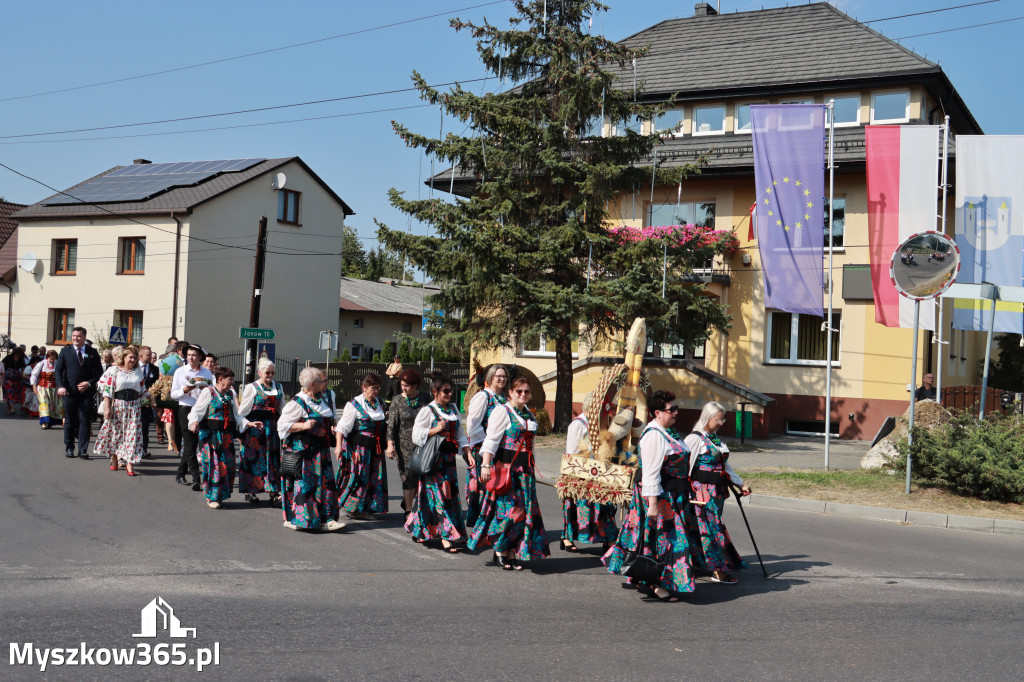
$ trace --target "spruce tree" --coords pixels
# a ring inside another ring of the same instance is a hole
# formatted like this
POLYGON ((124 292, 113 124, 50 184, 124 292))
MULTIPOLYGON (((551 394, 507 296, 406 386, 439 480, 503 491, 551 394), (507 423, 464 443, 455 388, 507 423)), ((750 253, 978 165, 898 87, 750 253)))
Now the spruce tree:
POLYGON ((388 193, 393 206, 434 228, 433 236, 417 236, 379 224, 381 243, 404 254, 442 287, 431 299, 431 306, 446 313, 435 321, 434 343, 452 348, 517 346, 524 335, 541 335, 554 345, 556 362, 555 429, 564 430, 572 417, 572 343, 578 339, 619 338, 637 316, 646 317, 650 337, 662 342, 701 345, 714 329, 725 330, 730 324, 723 308, 701 292, 702 286, 682 276, 734 244, 731 233, 671 230, 658 237, 633 239, 635 232, 610 232, 608 208, 613 200, 656 178, 658 184, 677 183, 695 167, 652 168, 653 152, 662 138, 628 129, 624 135, 602 137, 602 117, 612 124, 651 119, 663 106, 639 103, 631 83, 619 78, 646 49, 633 49, 588 32, 589 17, 607 7, 591 0, 513 0, 516 13, 506 29, 454 19, 451 27, 474 36, 482 65, 508 88, 479 95, 459 86, 445 92, 433 89, 417 71, 412 78, 422 98, 467 126, 465 135, 449 132, 441 139, 418 134, 395 121, 394 130, 407 145, 452 164, 457 178, 472 183, 469 198, 409 200, 394 188, 388 193), (663 258, 667 259, 669 276, 662 296, 663 258))

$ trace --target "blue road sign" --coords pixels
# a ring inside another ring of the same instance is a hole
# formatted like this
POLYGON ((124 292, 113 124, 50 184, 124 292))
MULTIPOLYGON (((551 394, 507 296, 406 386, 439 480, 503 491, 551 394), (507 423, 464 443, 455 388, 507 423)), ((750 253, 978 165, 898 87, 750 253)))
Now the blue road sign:
POLYGON ((271 362, 276 362, 276 343, 258 342, 257 347, 257 366, 259 361, 265 358, 271 362))
POLYGON ((127 327, 111 326, 108 341, 114 345, 126 345, 128 342, 128 337, 129 331, 127 327))

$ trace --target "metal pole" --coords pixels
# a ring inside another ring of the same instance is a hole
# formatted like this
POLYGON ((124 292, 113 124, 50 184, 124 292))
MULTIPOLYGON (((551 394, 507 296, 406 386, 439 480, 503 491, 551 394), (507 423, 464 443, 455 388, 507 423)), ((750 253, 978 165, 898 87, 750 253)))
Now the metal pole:
MULTIPOLYGON (((254 328, 259 327, 262 291, 264 276, 266 254, 267 228, 268 221, 266 216, 262 216, 259 221, 258 239, 255 260, 249 326, 254 328)), ((246 383, 253 381, 255 377, 255 363, 257 339, 249 339, 246 343, 246 352, 244 356, 245 363, 243 376, 246 383)))
POLYGON ((825 428, 825 470, 829 471, 830 461, 831 417, 831 383, 833 319, 833 242, 834 180, 834 100, 830 100, 827 107, 829 118, 828 157, 829 176, 828 251, 828 307, 827 316, 826 383, 825 428))
POLYGON ((987 392, 989 380, 991 353, 998 295, 993 294, 991 302, 989 327, 987 333, 986 350, 983 376, 982 393, 980 402, 979 419, 983 421, 985 413, 987 392))
MULTIPOLYGON (((943 127, 943 141, 941 187, 941 212, 940 233, 945 235, 947 214, 947 203, 948 153, 949 125, 949 118, 947 114, 943 127)), ((944 301, 941 297, 936 299, 939 310, 937 329, 937 343, 938 359, 936 363, 936 395, 940 405, 942 401, 942 389, 943 369, 945 354, 942 347, 944 343, 942 338, 944 323, 944 301)))
POLYGON ((913 444, 913 432, 915 416, 916 400, 916 373, 918 349, 919 326, 920 316, 920 300, 915 300, 914 309, 914 319, 912 351, 911 392, 908 431, 908 450, 906 468, 906 486, 905 491, 908 496, 911 492, 911 452, 913 444))

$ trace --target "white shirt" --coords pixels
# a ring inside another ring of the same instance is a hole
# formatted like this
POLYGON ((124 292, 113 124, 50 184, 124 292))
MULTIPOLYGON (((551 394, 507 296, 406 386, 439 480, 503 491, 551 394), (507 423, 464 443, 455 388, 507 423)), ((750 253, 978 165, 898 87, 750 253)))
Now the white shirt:
MULTIPOLYGON (((207 387, 202 390, 198 398, 189 413, 188 418, 189 426, 201 422, 207 415, 208 408, 212 400, 213 394, 216 389, 212 387, 207 387)), ((229 391, 224 397, 227 397, 230 403, 236 426, 239 432, 244 431, 248 426, 250 422, 244 417, 239 414, 238 406, 233 394, 229 391)))
POLYGON ((106 381, 100 381, 101 391, 104 397, 108 397, 113 398, 115 393, 119 391, 128 389, 137 391, 141 394, 146 392, 144 384, 145 377, 143 371, 138 367, 130 371, 124 370, 117 367, 111 367, 104 376, 106 381))
POLYGON ((485 386, 483 389, 474 395, 467 410, 466 427, 470 444, 474 446, 484 441, 486 434, 482 423, 486 413, 486 407, 490 398, 496 398, 496 394, 485 386))
POLYGON ((579 450, 579 443, 587 437, 588 433, 588 422, 585 414, 581 414, 571 422, 567 430, 566 448, 565 452, 569 454, 576 454, 579 450))
POLYGON ((445 421, 457 423, 457 438, 459 448, 469 447, 469 442, 461 423, 458 411, 453 409, 450 413, 445 411, 434 401, 419 410, 414 423, 412 433, 412 442, 417 445, 423 445, 428 439, 432 421, 439 415, 445 421))
POLYGON ((201 367, 197 370, 193 370, 190 366, 186 364, 175 371, 170 395, 171 399, 176 401, 182 406, 193 406, 197 403, 197 398, 184 392, 184 388, 188 385, 190 379, 196 377, 204 379, 211 385, 215 382, 212 374, 208 369, 201 367))
MULTIPOLYGON (((286 404, 282 410, 277 423, 278 435, 283 440, 288 436, 290 427, 295 424, 306 419, 306 410, 294 399, 286 404)), ((336 411, 333 391, 330 391, 330 399, 317 404, 314 397, 302 390, 295 398, 301 397, 306 404, 319 414, 327 418, 333 418, 336 411)))
POLYGON ((642 467, 642 484, 641 495, 645 497, 651 497, 659 495, 664 491, 661 483, 661 469, 667 456, 673 452, 673 444, 678 447, 683 446, 683 442, 678 441, 668 434, 662 426, 655 421, 648 423, 645 434, 641 437, 638 446, 642 467))
POLYGON ((375 407, 370 407, 366 401, 365 397, 361 395, 346 403, 339 424, 335 427, 335 431, 345 436, 349 435, 353 428, 359 415, 354 405, 357 401, 363 409, 373 421, 383 421, 385 417, 383 409, 383 403, 379 398, 375 407))
MULTIPOLYGON (((691 473, 699 456, 709 450, 708 446, 701 437, 692 433, 685 437, 684 441, 690 452, 689 469, 691 473)), ((724 470, 728 477, 736 486, 743 486, 743 480, 733 469, 726 459, 724 466, 724 470)), ((728 446, 723 442, 719 449, 724 453, 730 452, 728 446)), ((701 432, 706 435, 708 432, 701 432)))
POLYGON ((48 360, 44 360, 36 364, 36 365, 32 370, 30 378, 30 382, 31 386, 37 386, 40 380, 42 371, 55 372, 55 363, 51 362, 48 360))
POLYGON ((504 438, 506 431, 511 424, 511 417, 515 418, 519 424, 524 425, 528 431, 536 432, 538 428, 537 422, 532 419, 526 420, 519 416, 511 406, 506 404, 498 407, 493 410, 490 416, 486 433, 486 437, 481 448, 481 453, 489 453, 493 455, 499 448, 504 438))
MULTIPOLYGON (((239 413, 246 416, 252 411, 257 393, 255 383, 250 383, 245 386, 239 404, 239 413)), ((272 382, 271 388, 261 387, 264 394, 270 396, 278 396, 280 385, 276 382, 272 382)))

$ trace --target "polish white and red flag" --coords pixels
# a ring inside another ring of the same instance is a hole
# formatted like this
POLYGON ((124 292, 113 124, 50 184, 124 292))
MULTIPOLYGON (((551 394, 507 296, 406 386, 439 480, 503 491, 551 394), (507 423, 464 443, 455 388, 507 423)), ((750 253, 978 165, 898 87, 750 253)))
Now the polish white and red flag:
MULTIPOLYGON (((898 294, 889 276, 890 260, 901 242, 913 234, 936 230, 938 205, 939 167, 939 126, 908 126, 868 125, 866 131, 867 198, 870 258, 876 322, 891 327, 913 328, 915 301, 898 294)), ((935 330, 935 304, 929 300, 921 304, 920 328, 935 330)))

